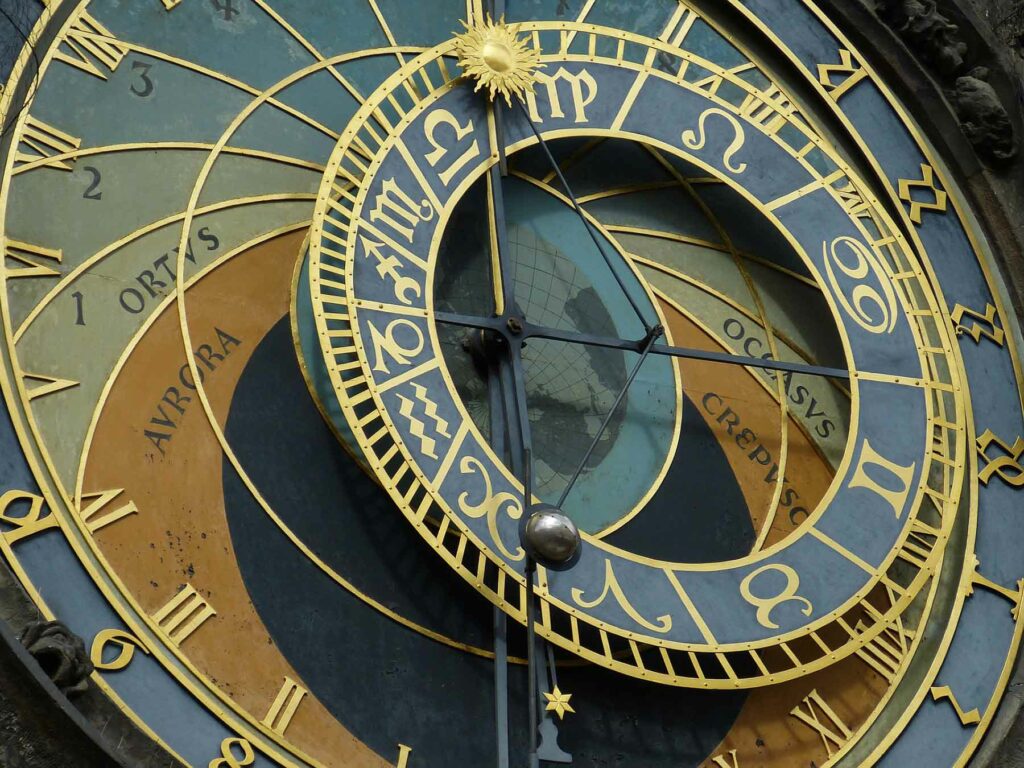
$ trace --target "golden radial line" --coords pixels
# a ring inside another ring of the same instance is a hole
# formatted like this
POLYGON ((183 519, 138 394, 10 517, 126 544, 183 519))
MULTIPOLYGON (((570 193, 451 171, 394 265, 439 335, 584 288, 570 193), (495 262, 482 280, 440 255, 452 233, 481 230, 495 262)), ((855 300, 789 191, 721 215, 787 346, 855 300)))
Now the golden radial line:
MULTIPOLYGON (((376 0, 367 0, 370 6, 377 19, 382 31, 392 48, 398 49, 399 47, 395 38, 385 17, 381 11, 376 0)), ((408 62, 400 50, 396 50, 395 54, 400 65, 403 66, 408 62)))
MULTIPOLYGON (((325 58, 319 50, 314 46, 277 12, 270 7, 266 0, 253 0, 257 5, 292 36, 305 50, 319 62, 324 62, 325 58)), ((328 66, 327 70, 357 102, 361 105, 365 102, 365 98, 351 82, 346 78, 333 66, 328 66)))
MULTIPOLYGON (((673 307, 676 311, 701 329, 704 333, 729 354, 738 356, 741 352, 722 338, 700 318, 662 290, 656 287, 651 288, 658 299, 673 307)), ((824 453, 821 447, 810 433, 805 425, 798 420, 793 420, 797 428, 804 436, 824 465, 834 470, 832 463, 824 453)), ((774 388, 760 376, 756 368, 744 366, 742 367, 756 382, 774 402, 779 403, 779 392, 774 388)), ((757 320, 751 315, 751 319, 757 320)))
MULTIPOLYGON (((490 651, 458 641, 406 618, 364 593, 319 558, 291 529, 276 513, 271 518, 288 540, 333 581, 362 602, 391 620, 428 638, 447 646, 482 658, 493 659, 496 655, 490 651)), ((151 329, 177 300, 176 290, 164 298, 127 345, 108 377, 94 408, 79 461, 74 500, 81 500, 85 491, 85 477, 93 442, 100 420, 122 370, 151 329)), ((190 278, 185 287, 186 292, 197 285, 215 271, 252 248, 284 235, 308 229, 313 221, 307 220, 263 233, 223 255, 190 278)), ((107 568, 107 560, 98 548, 93 548, 97 559, 107 568)), ((525 659, 512 658, 513 663, 525 664, 525 659)), ((219 426, 213 423, 212 428, 217 433, 219 426)))
MULTIPOLYGON (((728 247, 723 244, 672 232, 632 226, 609 224, 605 227, 612 232, 637 235, 661 239, 708 248, 723 253, 729 253, 728 247)), ((739 255, 745 260, 773 270, 813 288, 821 293, 821 287, 813 279, 763 258, 747 252, 740 252, 739 255)))
MULTIPOLYGON (((596 3, 596 0, 586 0, 586 2, 575 20, 576 23, 584 23, 596 3)), ((565 41, 563 46, 563 50, 568 50, 578 33, 578 30, 571 30, 566 36, 565 41)))
POLYGON ((485 13, 483 9, 483 4, 482 0, 466 0, 466 23, 471 26, 485 22, 485 13))
POLYGON ((639 183, 605 190, 587 195, 580 196, 576 199, 582 205, 601 200, 650 191, 654 191, 677 188, 681 188, 680 183, 674 180, 664 181, 639 183))
MULTIPOLYGON (((645 144, 644 148, 674 177, 680 181, 689 195, 718 233, 729 252, 737 269, 745 283, 757 309, 773 359, 780 359, 772 325, 759 292, 727 230, 712 210, 672 163, 667 160, 659 151, 645 144)), ((782 374, 778 371, 775 375, 779 395, 780 413, 780 433, 779 468, 772 500, 765 521, 751 550, 753 554, 762 549, 773 524, 784 488, 786 468, 788 457, 788 437, 789 405, 782 374)))
MULTIPOLYGON (((175 300, 187 365, 196 382, 196 393, 206 418, 223 452, 238 477, 249 491, 252 497, 270 519, 280 526, 280 518, 267 502, 243 466, 218 423, 204 384, 199 381, 198 362, 189 353, 192 343, 188 319, 185 286, 183 270, 189 236, 200 196, 220 153, 240 127, 258 108, 275 94, 306 77, 332 64, 352 58, 351 54, 329 59, 298 71, 263 92, 235 117, 215 145, 198 175, 188 204, 182 226, 177 257, 176 287, 175 300)), ((252 723, 269 736, 274 737, 263 725, 252 723)))
MULTIPOLYGON (((258 96, 262 93, 258 88, 218 71, 179 57, 132 42, 94 33, 81 33, 86 37, 103 42, 114 43, 125 49, 172 64, 222 83, 253 96, 258 96)), ((271 105, 335 140, 340 139, 340 134, 325 126, 307 114, 281 101, 275 99, 266 101, 271 105)))
MULTIPOLYGON (((497 213, 495 206, 494 174, 490 170, 485 174, 486 182, 488 227, 490 250, 490 264, 495 311, 499 316, 505 313, 504 297, 505 287, 502 271, 502 257, 507 258, 509 254, 501 254, 497 226, 497 213)), ((489 101, 487 106, 488 134, 492 156, 500 157, 501 149, 498 145, 497 125, 495 115, 494 101, 489 101)))
MULTIPOLYGON (((636 263, 655 270, 692 286, 735 309, 756 324, 760 325, 760 318, 747 308, 727 295, 705 283, 657 261, 627 251, 626 255, 636 263)), ((774 332, 777 339, 783 343, 808 364, 817 366, 822 364, 811 353, 794 340, 786 333, 775 327, 774 332)), ((851 398, 850 390, 834 379, 827 379, 831 385, 843 394, 846 398, 851 398)), ((865 374, 862 378, 869 378, 865 374)))
MULTIPOLYGON (((674 278, 687 283, 733 307, 760 327, 761 321, 759 317, 735 301, 705 284, 666 266, 629 252, 611 233, 612 229, 608 227, 604 234, 629 261, 656 269, 674 278)), ((651 290, 656 297, 669 305, 700 328, 711 338, 730 354, 736 355, 740 352, 721 338, 699 318, 655 286, 651 286, 651 290)), ((781 399, 785 394, 767 383, 755 368, 745 367, 748 373, 781 408, 781 399)), ((514 176, 534 185, 569 204, 567 198, 555 188, 522 172, 512 172, 514 176)), ((832 465, 820 446, 798 419, 795 424, 827 467, 832 465)), ((772 329, 776 336, 807 362, 815 364, 811 355, 797 346, 779 331, 772 329)), ((633 514, 619 523, 596 534, 594 538, 602 538, 619 529, 633 518, 633 514)), ((850 391, 833 383, 846 397, 850 397, 850 391)), ((590 213, 586 216, 600 226, 590 213)), ((912 381, 908 379, 904 383, 913 387, 912 381)))
MULTIPOLYGON (((14 168, 11 175, 16 175, 58 162, 68 160, 72 161, 91 156, 139 151, 210 151, 213 147, 212 143, 196 142, 168 142, 145 142, 127 143, 83 148, 70 152, 43 158, 14 168)), ((321 173, 325 170, 324 166, 316 163, 280 154, 247 148, 227 147, 224 153, 251 157, 294 167, 302 168, 321 173)))
MULTIPOLYGON (((559 165, 560 170, 565 173, 578 163, 585 159, 587 155, 595 149, 607 139, 604 137, 596 137, 583 145, 574 152, 559 165)), ((549 185, 558 175, 553 169, 546 175, 541 180, 545 185, 549 185)))
MULTIPOLYGON (((610 234, 619 233, 654 236, 654 231, 641 228, 602 224, 606 235, 623 255, 636 264, 656 270, 692 286, 735 309, 763 329, 760 318, 748 309, 730 297, 705 283, 664 264, 632 252, 610 234)), ((819 365, 814 356, 785 333, 775 328, 775 336, 807 363, 813 365, 819 365)), ((727 247, 721 244, 671 233, 656 233, 666 239, 705 247, 721 252, 728 252, 727 247)), ((557 189, 521 171, 515 171, 512 175, 530 183, 557 197, 563 197, 557 189)), ((830 383, 849 399, 851 392, 839 383, 829 378, 830 383)), ((771 262, 748 255, 741 254, 745 259, 771 266, 771 262)), ((820 286, 804 277, 802 281, 820 291, 820 286)), ((678 182, 673 181, 664 185, 671 188, 682 188, 678 182)), ((651 290, 660 295, 664 292, 652 286, 651 290)), ((794 273, 789 273, 795 277, 802 277, 794 273)), ((690 312, 681 311, 689 317, 690 312)), ((777 393, 773 393, 773 398, 777 399, 777 393)), ((579 198, 581 204, 585 198, 579 198)), ((909 382, 911 378, 903 377, 909 382)), ((677 307, 677 302, 671 302, 677 307)), ((869 374, 861 377, 868 378, 869 374)))
MULTIPOLYGON (((676 417, 671 440, 664 463, 658 475, 653 479, 650 489, 636 502, 633 509, 605 528, 591 535, 595 539, 602 539, 617 531, 634 519, 643 509, 661 486, 678 449, 682 423, 683 395, 681 376, 678 365, 672 365, 672 372, 675 389, 675 399, 676 417)), ((662 326, 666 328, 666 340, 671 343, 671 335, 667 328, 667 321, 657 300, 656 289, 648 284, 627 256, 625 250, 615 237, 605 230, 604 225, 591 214, 584 210, 583 215, 592 226, 611 243, 625 263, 636 277, 641 287, 647 294, 662 326)), ((563 192, 522 172, 512 170, 511 175, 540 189, 571 208, 571 201, 563 192)))
MULTIPOLYGON (((190 675, 206 692, 201 694, 205 703, 217 713, 218 700, 253 730, 249 737, 260 749, 280 761, 277 747, 283 748, 289 755, 313 765, 317 764, 296 747, 290 744, 254 715, 244 710, 225 692, 211 682, 179 649, 162 645, 160 660, 165 667, 190 675)), ((231 124, 214 147, 201 171, 183 219, 182 235, 179 241, 177 268, 182 270, 199 197, 218 156, 224 149, 228 140, 246 119, 276 93, 310 75, 322 70, 326 64, 335 64, 382 54, 381 48, 339 55, 328 62, 312 64, 297 71, 254 99, 231 124)), ((129 625, 150 638, 160 638, 160 632, 151 616, 137 607, 120 603, 119 612, 129 625)), ((183 339, 183 347, 186 351, 192 345, 183 300, 184 274, 178 272, 176 280, 177 302, 183 339)), ((212 411, 204 386, 200 385, 197 393, 209 420, 212 411)), ((196 360, 186 352, 186 359, 193 375, 197 375, 196 360)), ((221 447, 237 469, 237 458, 223 442, 221 447)), ((65 490, 61 488, 60 492, 69 509, 73 501, 68 498, 65 490)), ((116 577, 107 570, 106 576, 116 583, 116 577)), ((75 551, 84 554, 78 545, 75 551)))
MULTIPOLYGON (((13 339, 16 345, 27 330, 45 309, 67 288, 93 267, 126 246, 146 236, 185 219, 188 212, 186 211, 150 223, 108 245, 87 259, 61 279, 33 308, 14 334, 13 339)), ((292 202, 317 199, 316 193, 281 193, 275 194, 232 199, 207 205, 195 211, 199 216, 224 210, 254 205, 281 202, 292 202)))

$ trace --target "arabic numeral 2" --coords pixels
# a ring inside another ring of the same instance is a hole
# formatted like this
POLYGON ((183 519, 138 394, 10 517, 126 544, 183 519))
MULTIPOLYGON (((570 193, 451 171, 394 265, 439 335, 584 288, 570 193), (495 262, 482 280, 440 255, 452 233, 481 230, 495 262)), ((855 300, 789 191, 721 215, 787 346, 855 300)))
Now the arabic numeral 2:
POLYGON ((98 191, 102 178, 100 171, 96 167, 88 166, 82 169, 91 176, 93 179, 83 194, 83 198, 89 200, 102 200, 102 192, 98 191))

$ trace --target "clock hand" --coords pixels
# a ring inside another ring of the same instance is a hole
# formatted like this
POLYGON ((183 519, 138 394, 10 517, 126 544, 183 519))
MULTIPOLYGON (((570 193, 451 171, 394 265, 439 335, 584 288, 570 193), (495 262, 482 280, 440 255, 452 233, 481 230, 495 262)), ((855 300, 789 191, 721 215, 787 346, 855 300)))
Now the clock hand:
MULTIPOLYGON (((499 337, 507 343, 496 357, 492 368, 496 373, 491 382, 499 385, 512 470, 521 479, 524 490, 523 504, 524 516, 528 518, 532 502, 532 441, 526 401, 525 379, 522 363, 522 342, 502 333, 499 337)), ((502 134, 503 128, 499 111, 492 101, 488 106, 495 127, 494 138, 500 162, 490 169, 487 180, 492 256, 492 276, 495 298, 495 320, 509 328, 519 321, 520 312, 515 301, 514 279, 509 248, 502 179, 507 172, 502 134)), ((527 583, 527 637, 529 720, 529 768, 538 768, 538 728, 539 722, 535 623, 536 609, 533 588, 537 563, 527 554, 524 573, 527 583)), ((499 764, 508 765, 507 722, 503 729, 499 719, 499 730, 506 731, 498 737, 499 764)), ((503 11, 504 2, 492 4, 492 12, 503 11)))
POLYGON ((504 316, 515 308, 514 278, 509 254, 507 224, 502 182, 505 167, 503 145, 498 117, 499 112, 491 103, 487 109, 494 115, 497 140, 495 149, 499 154, 499 163, 491 168, 487 177, 487 183, 492 256, 491 265, 495 299, 495 315, 504 316))
POLYGON ((641 355, 609 410, 599 429, 595 435, 588 449, 582 458, 556 504, 559 509, 564 508, 564 504, 568 496, 600 441, 612 418, 631 387, 643 364, 651 352, 656 340, 663 335, 664 331, 661 325, 653 327, 646 337, 641 355))
POLYGON ((553 155, 547 143, 533 122, 523 102, 519 101, 519 106, 526 120, 539 143, 560 183, 576 212, 619 286, 643 325, 645 332, 650 333, 652 328, 644 316, 639 306, 616 269, 600 238, 585 214, 553 155))
MULTIPOLYGON (((437 312, 434 316, 438 321, 458 326, 489 329, 507 337, 513 337, 519 341, 531 338, 540 338, 578 344, 638 352, 643 352, 647 337, 638 341, 575 332, 529 324, 513 318, 507 321, 501 319, 437 312)), ((831 378, 850 379, 852 374, 845 369, 790 362, 659 344, 654 344, 650 349, 650 354, 688 359, 692 359, 831 378)))

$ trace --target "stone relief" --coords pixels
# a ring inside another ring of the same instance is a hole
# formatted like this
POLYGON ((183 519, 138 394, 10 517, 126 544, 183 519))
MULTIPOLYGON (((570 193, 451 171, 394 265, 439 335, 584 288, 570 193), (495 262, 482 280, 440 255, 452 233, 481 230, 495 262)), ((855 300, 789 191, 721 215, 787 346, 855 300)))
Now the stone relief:
POLYGON ((88 689, 89 676, 93 671, 93 666, 88 657, 82 639, 75 635, 62 623, 55 621, 48 622, 40 621, 29 625, 22 634, 21 642, 47 675, 64 695, 71 696, 83 693, 88 689))
POLYGON ((956 78, 953 97, 955 108, 965 134, 975 147, 985 147, 990 156, 999 160, 1010 160, 1016 152, 1013 128, 1008 114, 991 85, 986 80, 988 72, 984 67, 977 67, 966 75, 956 78))
POLYGON ((988 80, 989 69, 980 65, 969 68, 970 51, 957 25, 940 11, 936 0, 879 0, 875 10, 922 62, 928 65, 946 93, 959 119, 963 132, 979 155, 991 163, 1003 165, 1015 157, 1018 150, 1013 124, 1006 106, 988 80))

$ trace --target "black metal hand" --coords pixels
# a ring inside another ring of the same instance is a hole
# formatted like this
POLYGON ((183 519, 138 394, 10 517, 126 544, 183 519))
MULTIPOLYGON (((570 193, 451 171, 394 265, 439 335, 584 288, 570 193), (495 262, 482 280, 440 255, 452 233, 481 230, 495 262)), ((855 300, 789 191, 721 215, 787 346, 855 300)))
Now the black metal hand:
POLYGON ((553 155, 547 143, 533 122, 523 101, 519 101, 518 104, 526 121, 537 139, 562 187, 587 231, 623 293, 636 313, 646 333, 651 333, 652 327, 643 314, 639 306, 616 269, 610 256, 607 252, 603 242, 584 212, 553 155))
POLYGON ((608 412, 604 420, 561 495, 556 506, 561 509, 571 491, 581 474, 620 405, 637 376, 643 364, 651 352, 657 339, 663 335, 664 329, 660 326, 655 326, 649 333, 645 340, 641 355, 608 412))
MULTIPOLYGON (((782 361, 659 344, 653 344, 649 350, 649 354, 688 359, 692 359, 831 378, 850 379, 851 373, 845 369, 782 361)), ((637 352, 643 352, 648 337, 638 340, 628 340, 591 334, 586 334, 523 323, 518 326, 514 336, 521 341, 531 338, 541 338, 570 343, 637 352)), ((510 334, 507 322, 498 319, 438 312, 434 315, 439 322, 466 327, 487 329, 503 335, 510 334)))

